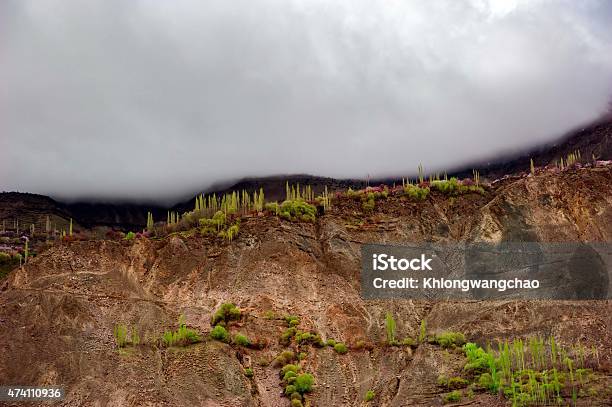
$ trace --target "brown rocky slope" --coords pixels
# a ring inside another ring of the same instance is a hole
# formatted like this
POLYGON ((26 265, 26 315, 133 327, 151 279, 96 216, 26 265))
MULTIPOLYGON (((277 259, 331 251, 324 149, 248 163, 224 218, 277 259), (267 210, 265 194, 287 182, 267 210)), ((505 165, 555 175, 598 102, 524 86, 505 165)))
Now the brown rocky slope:
MULTIPOLYGON (((368 346, 340 355, 328 347, 310 350, 302 365, 316 377, 314 391, 307 397, 311 406, 364 406, 364 393, 371 388, 377 393, 370 406, 441 405, 442 390, 436 381, 439 375, 461 375, 463 356, 426 343, 413 349, 384 347, 386 312, 395 314, 398 336, 418 336, 420 322, 425 319, 430 334, 449 330, 463 332, 468 339, 482 344, 496 340, 554 335, 561 345, 576 343, 597 348, 601 359, 599 392, 591 397, 577 399, 578 405, 607 405, 612 377, 610 372, 612 311, 611 301, 465 301, 461 302, 391 301, 364 301, 360 296, 360 244, 435 241, 612 241, 612 168, 600 167, 508 179, 493 185, 484 195, 469 194, 450 199, 436 193, 417 203, 397 197, 378 202, 373 214, 362 214, 359 203, 339 198, 330 211, 312 223, 291 223, 269 215, 243 219, 239 236, 231 244, 210 238, 175 235, 161 240, 140 239, 133 242, 97 241, 70 242, 53 246, 0 284, 0 384, 64 385, 68 395, 61 405, 80 406, 200 405, 205 406, 288 406, 290 401, 282 396, 277 367, 269 362, 284 348, 277 343, 286 323, 269 315, 299 315, 302 329, 310 329, 354 347, 361 341, 368 346), (263 350, 244 349, 208 339, 183 348, 163 348, 153 344, 163 331, 175 327, 179 315, 184 313, 187 325, 205 335, 211 330, 210 317, 223 302, 235 302, 247 315, 229 328, 232 333, 239 331, 268 344, 263 350), (117 352, 112 328, 120 322, 139 328, 143 345, 117 352), (254 368, 252 380, 243 374, 244 367, 254 368)), ((506 405, 508 401, 486 393, 479 393, 461 405, 506 405)))

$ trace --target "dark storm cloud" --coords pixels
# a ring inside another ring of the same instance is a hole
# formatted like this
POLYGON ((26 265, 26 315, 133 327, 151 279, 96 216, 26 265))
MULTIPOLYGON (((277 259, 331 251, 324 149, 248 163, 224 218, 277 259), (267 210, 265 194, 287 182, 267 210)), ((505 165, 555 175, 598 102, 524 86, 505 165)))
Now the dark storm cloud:
POLYGON ((0 1, 0 189, 37 192, 63 197, 83 196, 149 198, 165 198, 234 177, 286 173, 311 173, 337 177, 411 173, 421 161, 429 168, 448 167, 546 141, 604 112, 612 89, 612 11, 607 1, 287 1, 84 1, 0 1))

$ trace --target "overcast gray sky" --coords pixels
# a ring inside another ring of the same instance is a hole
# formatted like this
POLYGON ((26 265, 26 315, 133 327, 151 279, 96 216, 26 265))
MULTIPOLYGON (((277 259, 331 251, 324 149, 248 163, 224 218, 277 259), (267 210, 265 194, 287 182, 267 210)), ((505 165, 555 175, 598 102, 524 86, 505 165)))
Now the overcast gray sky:
POLYGON ((606 110, 612 94, 612 1, 474 1, 270 0, 218 1, 0 0, 0 189, 42 193, 61 198, 92 196, 104 198, 163 199, 193 191, 230 178, 287 173, 303 173, 339 177, 363 177, 413 173, 420 161, 428 168, 445 168, 551 140, 570 128, 593 119, 606 110))

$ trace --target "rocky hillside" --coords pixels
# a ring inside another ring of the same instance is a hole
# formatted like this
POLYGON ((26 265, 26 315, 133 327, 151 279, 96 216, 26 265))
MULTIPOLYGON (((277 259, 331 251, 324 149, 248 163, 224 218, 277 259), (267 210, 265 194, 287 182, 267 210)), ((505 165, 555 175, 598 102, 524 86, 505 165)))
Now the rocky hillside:
POLYGON ((605 406, 612 397, 612 303, 608 301, 491 301, 485 302, 365 301, 360 298, 360 248, 363 243, 447 242, 458 241, 612 241, 612 170, 609 166, 540 173, 536 176, 509 178, 494 184, 482 194, 472 193, 450 198, 434 191, 421 203, 400 196, 377 201, 373 213, 364 213, 359 202, 346 198, 335 199, 332 208, 313 223, 289 222, 268 214, 243 219, 238 237, 232 242, 185 233, 158 239, 137 239, 133 241, 78 241, 54 245, 0 283, 0 384, 63 385, 67 390, 66 406, 110 405, 115 406, 289 406, 278 372, 289 360, 314 377, 312 391, 303 395, 304 406, 426 406, 448 404, 488 406, 509 405, 508 399, 484 390, 464 368, 466 360, 461 347, 447 346, 436 336, 448 331, 462 333, 468 341, 484 346, 506 340, 553 336, 560 348, 593 350, 580 390, 572 395, 567 372, 561 394, 564 405, 573 397, 578 406, 605 406), (251 339, 250 347, 210 339, 211 318, 222 303, 232 302, 241 309, 241 317, 226 325, 231 335, 241 332, 251 339), (297 328, 346 344, 349 351, 301 343, 297 338, 280 339, 292 323, 283 318, 288 315, 298 316, 297 328), (187 327, 200 333, 202 341, 186 346, 163 347, 159 338, 164 331, 175 329, 182 313, 187 327), (118 349, 113 333, 120 323, 139 332, 139 344, 118 349), (387 312, 395 317, 397 339, 412 338, 403 345, 389 346, 385 325, 387 312), (373 399, 365 402, 369 389, 373 399), (454 385, 442 378, 455 378, 454 385))

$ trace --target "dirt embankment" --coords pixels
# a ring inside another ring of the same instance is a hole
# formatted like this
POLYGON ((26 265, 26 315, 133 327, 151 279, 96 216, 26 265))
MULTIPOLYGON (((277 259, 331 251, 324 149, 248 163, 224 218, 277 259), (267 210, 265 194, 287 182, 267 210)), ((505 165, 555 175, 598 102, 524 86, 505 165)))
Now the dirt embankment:
MULTIPOLYGON (((470 194, 450 199, 434 192, 423 203, 395 197, 379 201, 373 214, 364 215, 359 202, 343 198, 313 224, 287 222, 271 216, 254 217, 243 220, 238 238, 230 244, 201 237, 183 238, 176 236, 160 240, 74 242, 53 247, 0 283, 0 384, 63 385, 69 391, 64 405, 136 406, 145 405, 262 406, 288 406, 289 400, 281 396, 278 368, 269 362, 285 348, 277 342, 287 324, 273 316, 296 315, 301 318, 300 329, 317 331, 324 340, 332 338, 354 348, 342 356, 329 347, 310 349, 302 365, 316 377, 315 389, 308 397, 311 406, 356 406, 364 404, 364 393, 371 388, 377 394, 370 406, 441 405, 440 375, 462 375, 463 355, 430 344, 399 348, 384 347, 386 312, 395 314, 398 337, 418 337, 420 321, 426 320, 428 334, 457 330, 480 344, 498 340, 553 335, 561 346, 577 343, 598 349, 604 385, 610 387, 612 304, 608 301, 503 301, 489 302, 363 301, 359 291, 360 244, 367 243, 392 243, 432 241, 612 241, 612 171, 605 167, 507 180, 496 185, 484 195, 470 194), (175 327, 180 314, 185 315, 187 325, 205 335, 211 330, 210 317, 223 302, 235 302, 243 311, 243 319, 230 326, 231 333, 241 332, 268 345, 262 350, 245 349, 210 340, 183 348, 162 348, 152 345, 164 331, 175 327), (143 345, 118 353, 112 331, 119 322, 138 329, 143 345), (252 380, 242 373, 249 366, 255 371, 252 380)), ((472 405, 504 405, 503 399, 481 392, 466 402, 472 405)), ((578 402, 583 405, 604 405, 608 401, 601 394, 578 402)))

